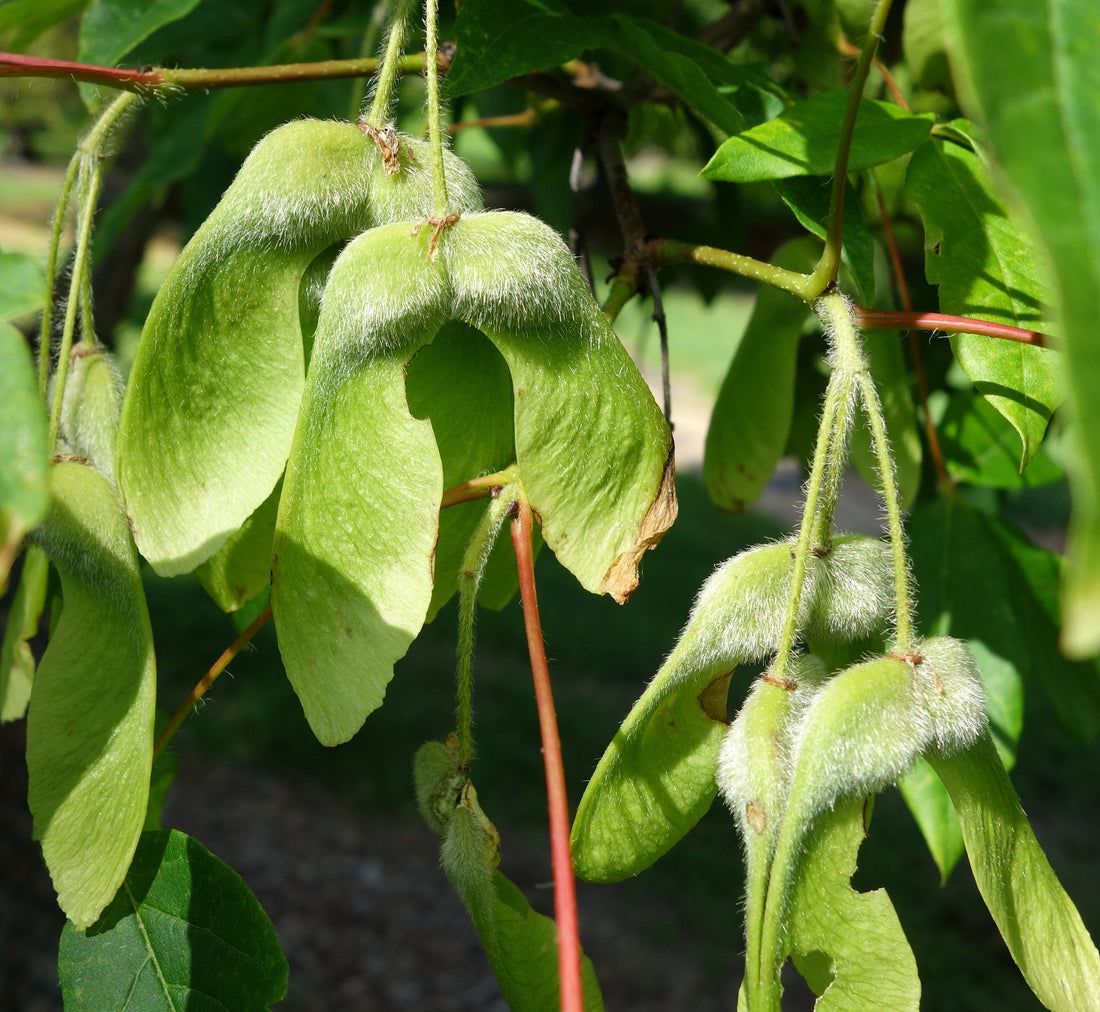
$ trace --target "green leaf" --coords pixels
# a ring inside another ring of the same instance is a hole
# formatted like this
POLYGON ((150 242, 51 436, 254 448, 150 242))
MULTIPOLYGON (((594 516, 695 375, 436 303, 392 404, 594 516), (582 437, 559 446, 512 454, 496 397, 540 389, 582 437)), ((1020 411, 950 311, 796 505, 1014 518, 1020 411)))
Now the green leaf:
POLYGON ((903 25, 902 44, 905 61, 915 83, 926 89, 950 84, 950 70, 948 66, 942 11, 942 0, 909 0, 903 11, 903 25))
POLYGON ((1045 444, 1040 445, 1024 472, 1019 471, 1019 442, 1014 430, 987 400, 970 390, 952 392, 945 412, 937 422, 937 429, 946 466, 950 475, 958 481, 994 488, 1013 489, 1038 487, 1062 480, 1064 472, 1045 450, 1045 444))
POLYGON ((0 458, 0 594, 5 589, 12 562, 25 534, 45 513, 49 499, 47 480, 48 454, 46 413, 38 389, 34 363, 25 339, 15 328, 0 321, 0 432, 5 433, 5 449, 0 458))
MULTIPOLYGON (((703 178, 740 183, 788 178, 795 176, 830 176, 836 163, 839 137, 847 103, 847 91, 837 89, 814 96, 788 108, 777 118, 750 128, 724 141, 701 172, 703 178)), ((860 106, 849 156, 848 173, 853 174, 909 153, 926 140, 934 120, 933 114, 911 115, 894 104, 864 99, 860 106)))
POLYGON ((330 746, 348 740, 381 703, 395 662, 403 656, 425 620, 432 593, 432 565, 443 485, 442 465, 430 422, 411 415, 405 391, 405 365, 419 346, 432 340, 451 306, 443 264, 428 260, 429 229, 412 238, 409 223, 372 229, 349 244, 332 268, 322 305, 299 424, 291 451, 279 509, 272 569, 272 603, 279 645, 288 675, 318 740, 330 746))
POLYGON ((157 30, 186 16, 197 6, 200 0, 92 0, 82 19, 79 38, 77 59, 82 62, 110 66, 114 66, 137 45, 157 30))
MULTIPOLYGON (((556 1012, 560 1007, 556 922, 534 911, 520 890, 496 869, 501 859, 499 833, 481 808, 473 784, 459 767, 456 752, 440 742, 428 742, 418 750, 413 765, 418 807, 429 826, 442 837, 440 860, 443 870, 469 911, 508 1007, 516 1012, 556 1012)), ((582 954, 582 984, 585 1010, 602 1012, 604 1006, 592 962, 582 954)))
MULTIPOLYGON (((1018 226, 998 200, 977 154, 955 144, 931 139, 914 154, 906 178, 906 193, 919 208, 925 227, 926 274, 930 282, 939 286, 939 306, 944 313, 980 318, 1030 329, 1045 329, 1043 306, 1049 291, 1033 249, 1028 248, 1018 226)), ((1038 450, 1051 413, 1065 396, 1058 352, 982 335, 962 334, 950 338, 957 360, 976 387, 1016 429, 1022 442, 1018 467, 1021 472, 1038 450)))
POLYGON ((236 612, 270 586, 272 548, 282 487, 281 478, 268 497, 218 551, 195 570, 195 574, 203 588, 215 603, 225 612, 236 612))
POLYGON ((30 810, 61 907, 80 930, 94 922, 119 889, 136 847, 145 817, 149 791, 155 699, 155 667, 152 637, 136 551, 113 485, 86 464, 62 461, 51 468, 52 505, 34 536, 60 574, 64 601, 61 616, 36 673, 28 712, 27 753, 30 810))
POLYGON ((624 602, 637 586, 639 558, 659 541, 676 516, 671 433, 646 384, 597 305, 560 236, 532 216, 505 212, 466 215, 446 232, 440 243, 454 295, 453 315, 479 328, 494 344, 508 365, 513 384, 518 475, 541 522, 545 543, 586 589, 624 602))
POLYGON ((41 615, 45 606, 48 580, 48 560, 40 548, 32 546, 25 551, 23 567, 7 619, 0 651, 0 723, 20 719, 24 716, 31 691, 35 669, 35 661, 29 642, 38 632, 41 615))
POLYGON ((853 889, 850 881, 856 870, 858 852, 865 835, 865 810, 868 800, 860 797, 845 800, 816 819, 799 862, 790 915, 788 948, 796 966, 819 997, 814 1012, 899 1012, 920 1007, 920 982, 914 957, 895 910, 883 888, 864 893, 853 889))
POLYGON ((36 260, 24 254, 0 252, 0 320, 6 320, 41 309, 44 300, 45 280, 43 272, 36 260))
MULTIPOLYGON (((903 509, 909 509, 916 500, 920 487, 922 448, 911 391, 911 386, 898 334, 876 332, 865 337, 863 341, 864 354, 868 362, 872 378, 882 403, 884 418, 895 461, 895 478, 901 497, 903 509)), ((862 402, 857 412, 857 423, 852 433, 851 458, 864 480, 873 488, 879 488, 877 459, 874 452, 862 402)))
POLYGON ((70 1012, 102 1012, 107 1009, 140 1009, 144 1012, 175 1012, 180 1009, 230 1009, 242 1012, 262 1012, 285 996, 289 969, 270 921, 240 876, 194 840, 176 830, 144 833, 122 888, 97 923, 82 934, 69 922, 62 933, 59 957, 59 976, 66 1009, 70 1012))
POLYGON ((1053 272, 1051 299, 1057 306, 1071 409, 1076 422, 1078 454, 1073 483, 1074 503, 1070 527, 1071 566, 1066 587, 1066 624, 1062 642, 1076 657, 1095 653, 1100 646, 1100 472, 1100 344, 1095 323, 1100 317, 1100 110, 1093 99, 1100 85, 1100 10, 1084 0, 981 0, 944 0, 944 12, 952 66, 963 101, 985 124, 1011 199, 1022 201, 1035 235, 1049 256, 1053 272))
POLYGON ((609 48, 636 64, 682 98, 691 107, 726 133, 735 133, 745 126, 740 113, 711 81, 742 85, 751 76, 712 48, 648 20, 623 14, 586 18, 542 10, 510 0, 491 0, 463 7, 456 23, 457 52, 455 62, 447 76, 447 92, 453 97, 483 90, 522 74, 562 64, 581 55, 586 49, 609 48))
POLYGON ((945 756, 930 751, 926 757, 948 790, 959 819, 975 881, 1011 953, 1029 986, 1046 1007, 1057 1012, 1076 1012, 1090 1005, 1100 991, 1100 956, 1073 903, 1063 889, 1034 834, 988 733, 970 748, 945 756))
MULTIPOLYGON (((442 462, 444 488, 450 488, 470 479, 502 470, 515 460, 512 387, 507 365, 488 339, 468 325, 453 321, 445 325, 429 346, 420 350, 406 368, 408 403, 413 415, 430 419, 442 462)), ((459 573, 466 547, 487 507, 483 500, 457 504, 441 512, 439 535, 435 553, 435 578, 430 617, 457 591, 459 573)), ((510 567, 511 582, 518 587, 514 561, 510 567)))
POLYGON ((13 52, 23 52, 41 34, 49 28, 67 19, 85 7, 89 0, 4 0, 0 5, 0 32, 7 32, 13 29, 17 30, 17 34, 7 40, 13 52))
MULTIPOLYGON (((804 302, 779 289, 761 285, 752 315, 737 345, 714 407, 706 437, 703 474, 711 498, 720 508, 740 513, 757 501, 785 450, 792 419, 798 342, 812 313, 804 302)), ((800 239, 784 244, 772 259, 773 264, 793 270, 812 271, 821 250, 814 240, 800 239)))
MULTIPOLYGON (((677 645, 630 712, 603 755, 579 804, 572 833, 574 863, 579 875, 592 881, 617 881, 644 870, 680 840, 707 811, 717 790, 713 772, 726 726, 725 706, 729 680, 737 665, 767 657, 777 646, 785 608, 792 562, 790 541, 747 550, 722 565, 702 587, 677 645)), ((882 630, 891 606, 891 576, 884 544, 868 537, 836 538, 831 554, 810 560, 800 611, 800 628, 808 639, 851 640, 882 630)))

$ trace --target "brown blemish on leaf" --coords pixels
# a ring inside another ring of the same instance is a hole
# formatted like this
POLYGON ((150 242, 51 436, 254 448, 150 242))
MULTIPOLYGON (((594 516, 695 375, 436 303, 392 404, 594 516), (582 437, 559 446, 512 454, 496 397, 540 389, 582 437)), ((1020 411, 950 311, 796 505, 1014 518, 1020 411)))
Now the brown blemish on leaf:
POLYGON ((729 723, 727 708, 728 689, 735 668, 716 678, 705 687, 698 697, 699 704, 706 716, 715 721, 724 724, 729 723))
POLYGON ((373 140, 381 152, 384 172, 388 175, 394 175, 400 172, 400 143, 396 129, 392 124, 377 128, 365 122, 361 122, 356 125, 362 132, 373 140))
POLYGON ((764 835, 767 827, 767 819, 765 811, 754 801, 750 801, 746 806, 746 820, 755 832, 759 835, 764 835))
POLYGON ((634 546, 619 555, 611 565, 600 584, 599 591, 610 595, 619 604, 625 603, 638 584, 638 565, 644 552, 655 547, 676 519, 678 508, 675 486, 674 450, 670 448, 659 489, 640 525, 634 546))

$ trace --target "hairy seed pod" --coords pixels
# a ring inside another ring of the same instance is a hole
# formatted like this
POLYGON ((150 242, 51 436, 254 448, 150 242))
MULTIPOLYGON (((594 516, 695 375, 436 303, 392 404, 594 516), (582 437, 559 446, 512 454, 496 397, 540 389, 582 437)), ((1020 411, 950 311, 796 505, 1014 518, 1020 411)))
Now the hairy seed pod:
POLYGON ((81 345, 72 351, 62 403, 60 421, 60 435, 72 453, 87 459, 114 484, 115 478, 115 451, 124 386, 124 382, 113 355, 102 347, 89 348, 81 345))
POLYGON ((894 782, 927 746, 932 736, 932 724, 917 688, 914 666, 892 654, 852 666, 829 680, 816 694, 792 730, 792 786, 791 815, 807 826, 815 813, 832 806, 837 797, 875 793, 894 782))
POLYGON ((932 637, 918 642, 914 657, 919 692, 931 723, 933 743, 940 754, 948 755, 972 745, 988 727, 985 692, 974 658, 965 642, 951 637, 932 637))
POLYGON ((789 727, 826 680, 826 671, 821 661, 813 655, 803 655, 792 661, 786 676, 794 688, 781 687, 762 678, 757 680, 722 741, 716 765, 716 781, 723 798, 740 825, 746 844, 755 837, 772 837, 777 828, 785 806, 792 766, 789 727))

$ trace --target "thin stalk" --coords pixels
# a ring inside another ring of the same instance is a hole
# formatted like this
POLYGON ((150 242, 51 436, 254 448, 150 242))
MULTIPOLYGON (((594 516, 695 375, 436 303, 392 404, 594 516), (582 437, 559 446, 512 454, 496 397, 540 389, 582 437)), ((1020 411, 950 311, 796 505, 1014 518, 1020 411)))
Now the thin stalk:
POLYGON ((427 116, 433 178, 434 214, 437 219, 445 219, 449 212, 443 156, 443 143, 441 127, 442 117, 439 94, 439 73, 436 57, 438 49, 438 0, 425 0, 425 62, 424 69, 427 87, 427 116))
POLYGON ((392 8, 392 18, 383 56, 376 74, 372 105, 364 122, 377 129, 386 125, 389 119, 389 114, 395 82, 400 69, 408 19, 413 5, 412 0, 396 0, 392 8))
MULTIPOLYGON (((929 406, 929 388, 921 351, 915 330, 909 328, 907 336, 917 383, 918 396, 923 416, 926 436, 935 472, 941 488, 948 491, 953 490, 954 483, 947 471, 937 431, 929 406)), ((900 301, 905 312, 912 313, 912 304, 904 272, 901 255, 883 194, 876 177, 876 197, 888 253, 900 301)))
POLYGON ((511 535, 516 556, 524 621, 537 705, 547 786, 559 965, 560 1009, 564 1012, 584 1012, 579 932, 575 886, 569 841, 570 823, 560 740, 537 602, 532 543, 533 518, 531 508, 524 496, 516 502, 517 511, 511 527, 511 535))
POLYGON ((692 263, 715 267, 772 285, 805 299, 809 298, 807 293, 810 276, 791 271, 751 257, 711 247, 691 244, 668 239, 656 239, 647 243, 647 251, 655 263, 692 263))
POLYGON ((53 309, 57 282, 57 265, 61 239, 64 229, 64 221, 73 185, 76 180, 82 154, 78 150, 70 160, 64 179, 53 222, 46 266, 46 294, 39 336, 38 382, 41 394, 45 399, 51 366, 51 338, 53 309))
POLYGON ((111 103, 79 146, 77 154, 80 160, 80 195, 70 288, 58 357, 57 368, 50 410, 48 446, 55 446, 59 431, 61 410, 78 311, 91 265, 91 234, 102 176, 102 159, 108 138, 124 113, 139 99, 133 93, 122 93, 111 103))
POLYGON ((814 307, 829 328, 834 354, 839 362, 843 361, 852 371, 868 421, 877 460, 894 566, 895 588, 895 625, 896 649, 902 653, 909 653, 913 635, 912 610, 900 497, 895 480, 894 463, 880 400, 864 360, 854 310, 850 303, 838 292, 819 299, 814 307), (860 368, 851 367, 863 362, 860 368))
MULTIPOLYGON (((373 7, 363 39, 360 50, 360 58, 367 58, 374 50, 380 32, 384 23, 389 4, 387 0, 383 0, 373 7)), ((353 80, 350 108, 350 118, 357 119, 363 112, 365 85, 365 76, 357 76, 353 80)))
POLYGON ((270 604, 233 642, 221 655, 196 685, 165 727, 155 743, 153 754, 154 759, 163 752, 183 722, 206 692, 234 658, 272 616, 272 610, 270 604))
POLYGON ((474 757, 473 728, 473 666, 477 596, 490 554, 505 520, 512 498, 514 487, 499 489, 487 508, 466 549, 459 578, 459 616, 456 681, 456 735, 458 739, 458 756, 464 769, 468 769, 474 757))
POLYGON ((852 374, 846 370, 835 369, 830 378, 826 391, 806 493, 806 497, 795 550, 787 605, 776 656, 769 673, 778 683, 784 680, 797 632, 798 616, 811 546, 813 542, 822 490, 829 467, 829 454, 834 442, 833 435, 844 404, 850 402, 852 394, 852 374))
POLYGON ((461 503, 497 495, 502 487, 514 481, 516 477, 516 466, 514 464, 499 472, 469 480, 444 491, 440 508, 444 509, 461 503))
POLYGON ((863 89, 890 10, 891 0, 878 0, 872 15, 869 27, 849 89, 847 106, 840 134, 829 208, 829 224, 825 247, 820 260, 809 280, 807 290, 802 295, 808 300, 815 298, 835 282, 839 268, 842 239, 844 195, 851 144, 863 89))
POLYGON ((855 416, 856 391, 855 384, 849 381, 841 387, 825 459, 826 463, 811 530, 809 549, 816 554, 831 550, 833 523, 849 454, 850 438, 855 416))
POLYGON ((870 373, 861 373, 857 380, 863 405, 867 415, 882 485, 882 495, 887 515, 889 535, 894 565, 895 585, 895 649, 904 655, 910 652, 913 636, 912 603, 909 588, 909 573, 902 519, 901 502, 894 475, 894 459, 890 447, 881 404, 870 373))

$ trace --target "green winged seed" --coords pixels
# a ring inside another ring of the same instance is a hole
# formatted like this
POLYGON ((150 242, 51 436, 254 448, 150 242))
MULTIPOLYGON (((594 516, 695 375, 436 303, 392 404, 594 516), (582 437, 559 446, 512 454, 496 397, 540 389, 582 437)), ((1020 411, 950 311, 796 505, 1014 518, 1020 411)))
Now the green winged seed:
MULTIPOLYGON (((190 570, 213 554, 268 496, 282 472, 292 440, 304 383, 303 337, 299 323, 299 285, 308 265, 327 247, 377 225, 400 219, 417 220, 433 213, 431 177, 424 142, 403 141, 400 173, 387 177, 377 145, 354 124, 308 120, 286 124, 261 139, 210 216, 184 249, 157 297, 146 322, 123 405, 119 444, 119 482, 140 550, 159 573, 169 575, 190 570)), ((463 162, 447 156, 448 188, 454 208, 462 212, 481 207, 475 179, 463 162)))
POLYGON ((648 389, 592 298, 562 240, 545 225, 524 214, 468 214, 439 234, 415 221, 371 230, 347 246, 334 265, 324 295, 306 389, 280 504, 273 564, 273 604, 284 664, 318 739, 331 745, 348 739, 382 700, 392 669, 422 627, 431 598, 444 471, 431 423, 410 414, 405 385, 406 364, 449 317, 477 327, 493 342, 509 367, 513 392, 517 474, 540 518, 544 539, 586 588, 624 600, 636 585, 639 556, 659 539, 676 514, 671 468, 671 434, 648 389))
POLYGON ((453 316, 481 330, 501 352, 511 372, 515 407, 515 441, 519 477, 540 520, 545 543, 586 589, 624 602, 638 585, 638 562, 646 550, 655 546, 676 517, 671 434, 645 383, 589 291, 565 243, 549 226, 523 213, 487 212, 467 215, 445 233, 439 244, 454 293, 453 316))
POLYGON ((137 556, 126 518, 110 482, 87 464, 62 461, 51 468, 52 504, 46 518, 32 535, 60 573, 64 603, 61 616, 34 679, 28 714, 27 753, 30 810, 61 907, 79 930, 92 924, 119 889, 133 856, 146 814, 152 760, 155 695, 154 651, 137 556))
POLYGON ((403 656, 423 624, 431 598, 439 505, 443 490, 442 465, 430 422, 410 414, 405 391, 405 366, 414 349, 431 340, 451 308, 444 267, 428 259, 429 228, 412 239, 408 223, 373 229, 349 244, 333 266, 320 315, 312 360, 279 508, 272 562, 272 604, 280 649, 287 672, 318 740, 330 746, 348 740, 382 702, 395 662, 403 656))
POLYGON ((125 383, 113 355, 104 348, 79 345, 71 352, 60 417, 60 434, 69 452, 87 459, 114 484, 116 447, 120 413, 125 383))
MULTIPOLYGON (((580 876, 597 881, 615 881, 641 871, 670 849, 706 813, 715 795, 714 769, 726 725, 726 695, 736 665, 769 657, 777 647, 788 596, 793 541, 749 548, 724 564, 704 583, 675 649, 630 712, 601 759, 579 805, 572 833, 574 858, 580 876)), ((892 570, 887 546, 877 539, 861 536, 837 537, 828 555, 810 558, 800 612, 805 635, 834 640, 860 639, 885 628, 892 605, 892 570)))

